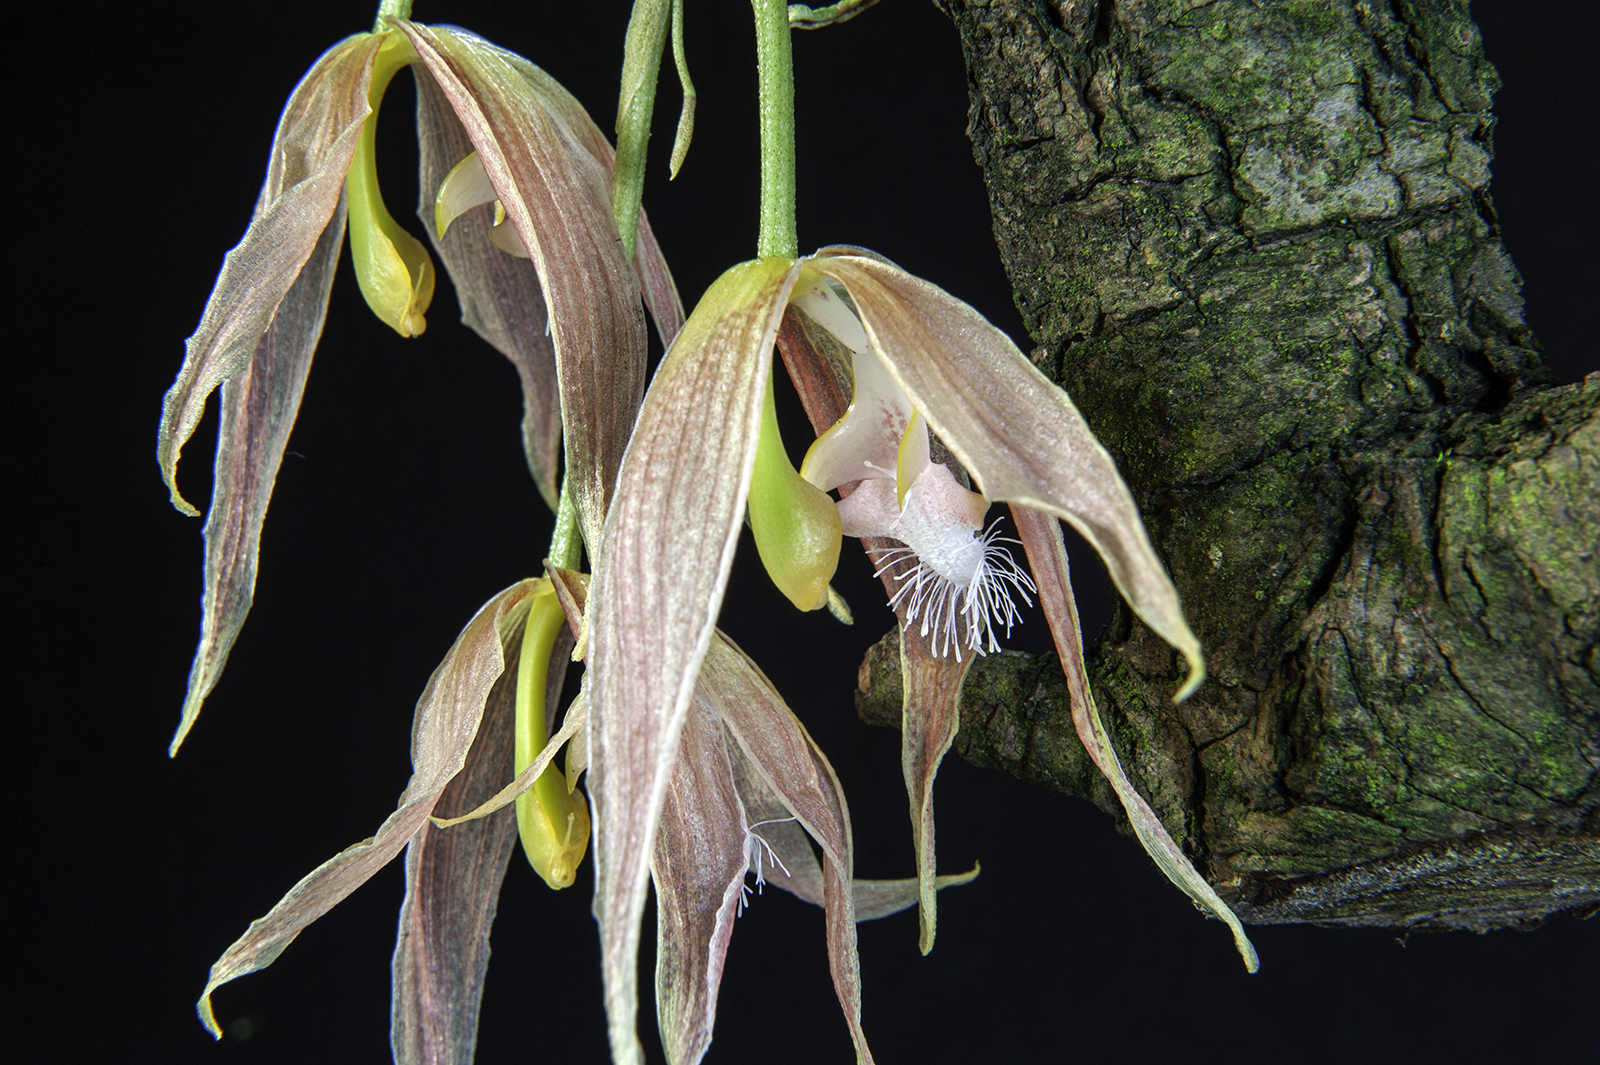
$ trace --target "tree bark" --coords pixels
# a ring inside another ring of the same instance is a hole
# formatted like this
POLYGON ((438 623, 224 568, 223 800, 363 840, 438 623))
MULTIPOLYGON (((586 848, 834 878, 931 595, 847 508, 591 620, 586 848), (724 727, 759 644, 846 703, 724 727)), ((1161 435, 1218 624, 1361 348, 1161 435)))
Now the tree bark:
MULTIPOLYGON (((1245 920, 1490 929, 1600 902, 1600 375, 1557 388, 1523 319, 1519 275, 1501 244, 1488 191, 1495 72, 1460 0, 940 0, 961 31, 971 88, 970 138, 989 190, 996 236, 1042 369, 1068 390, 1122 467, 1207 652, 1211 679, 1187 704, 1169 704, 1182 664, 1122 607, 1091 657, 1091 679, 1131 774, 1171 831, 1245 920)), ((1006 653, 979 661, 965 685, 958 753, 1117 808, 1075 739, 1056 660, 1006 653)), ((863 663, 860 709, 866 719, 898 724, 900 693, 892 633, 863 663)))

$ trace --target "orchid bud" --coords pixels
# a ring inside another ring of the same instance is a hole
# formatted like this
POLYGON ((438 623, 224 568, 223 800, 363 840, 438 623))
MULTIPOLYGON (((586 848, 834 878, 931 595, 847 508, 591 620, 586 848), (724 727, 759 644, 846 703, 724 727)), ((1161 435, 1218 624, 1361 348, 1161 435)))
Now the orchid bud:
POLYGON ((829 605, 829 583, 836 569, 842 542, 842 526, 837 506, 830 496, 802 478, 790 463, 777 426, 772 376, 769 376, 749 498, 750 522, 760 557, 774 583, 800 610, 815 610, 829 605))
MULTIPOLYGON (((564 773, 552 761, 530 789, 517 797, 515 805, 523 850, 534 870, 554 890, 570 887, 586 851, 591 822, 584 794, 568 790, 564 773)), ((546 692, 549 662, 558 632, 567 622, 558 597, 548 586, 533 596, 524 630, 517 673, 514 772, 521 773, 540 753, 546 745, 546 692)))
POLYGON ((386 209, 379 189, 375 161, 375 133, 381 99, 391 79, 400 68, 418 60, 417 52, 402 33, 390 32, 378 52, 370 81, 368 100, 370 106, 346 180, 352 260, 362 294, 375 314, 404 337, 420 335, 427 328, 424 314, 431 302, 435 283, 434 264, 420 241, 400 227, 386 209))

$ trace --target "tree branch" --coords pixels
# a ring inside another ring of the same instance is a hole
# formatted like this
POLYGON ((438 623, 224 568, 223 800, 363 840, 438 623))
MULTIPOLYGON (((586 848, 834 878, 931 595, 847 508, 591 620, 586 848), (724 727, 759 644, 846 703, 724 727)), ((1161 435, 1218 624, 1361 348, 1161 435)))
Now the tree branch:
MULTIPOLYGON (((998 242, 1042 367, 1067 389, 1120 463, 1206 648, 1213 681, 1177 709, 1166 701, 1182 670, 1162 643, 1121 610, 1092 656, 1091 675, 1129 769, 1158 813, 1246 920, 1490 928, 1600 901, 1600 377, 1558 389, 1522 317, 1519 275, 1501 244, 1488 191, 1494 74, 1463 3, 1446 0, 1364 3, 1143 0, 943 0, 962 35, 971 86, 970 139, 987 181, 998 242)), ((958 752, 1109 805, 1072 738, 1054 662, 1006 654, 981 662, 968 678, 958 752)), ((862 713, 870 719, 897 682, 870 657, 863 667, 862 713)))

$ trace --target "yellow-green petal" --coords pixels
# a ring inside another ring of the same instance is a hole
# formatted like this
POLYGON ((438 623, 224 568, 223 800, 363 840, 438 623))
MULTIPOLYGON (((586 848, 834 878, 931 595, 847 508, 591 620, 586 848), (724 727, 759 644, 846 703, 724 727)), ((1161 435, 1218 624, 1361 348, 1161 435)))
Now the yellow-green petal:
POLYGON ((436 235, 442 239, 455 219, 473 207, 496 201, 496 196, 477 152, 472 151, 453 166, 439 187, 434 204, 434 222, 436 235))
POLYGON ((897 501, 903 511, 906 504, 906 496, 917 479, 930 463, 930 447, 926 425, 918 411, 913 410, 897 451, 896 472, 897 501))
POLYGON ((828 585, 837 567, 842 541, 842 528, 838 509, 831 497, 800 477, 791 465, 782 442, 776 418, 772 377, 769 373, 761 429, 749 497, 749 514, 758 552, 768 574, 780 590, 801 610, 817 610, 829 604, 828 585))
MULTIPOLYGON (((515 805, 523 851, 536 872, 553 889, 560 890, 574 883, 577 867, 586 853, 590 824, 585 796, 568 790, 563 771, 550 763, 529 790, 517 796, 515 805)), ((567 618, 556 595, 547 582, 532 600, 525 625, 517 675, 514 772, 522 773, 546 747, 546 682, 551 652, 567 618)))
POLYGON ((346 180, 352 260, 363 297, 376 315, 403 336, 418 336, 426 329, 425 313, 431 301, 435 283, 434 267, 423 244, 397 224, 385 206, 379 188, 375 162, 375 133, 381 99, 392 77, 402 67, 418 60, 417 54, 404 35, 391 32, 380 49, 370 82, 368 115, 346 180))

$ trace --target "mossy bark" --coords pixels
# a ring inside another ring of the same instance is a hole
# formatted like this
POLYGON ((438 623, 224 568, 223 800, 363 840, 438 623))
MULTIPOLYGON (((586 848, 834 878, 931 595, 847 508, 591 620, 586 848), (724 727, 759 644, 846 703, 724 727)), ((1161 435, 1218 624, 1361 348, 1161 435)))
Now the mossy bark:
MULTIPOLYGON (((962 35, 971 86, 970 138, 989 187, 996 237, 1043 369, 1068 390, 1122 467, 1206 649, 1212 679, 1185 705, 1168 702, 1182 671, 1166 646, 1123 609, 1091 656, 1091 678, 1135 782, 1244 920, 1489 928, 1600 901, 1600 377, 1556 388, 1521 314, 1520 278, 1499 240, 1489 189, 1494 74, 1464 2, 1456 0, 991 0, 941 0, 962 35)), ((980 661, 965 684, 960 754, 1116 806, 1074 739, 1055 660, 1005 654, 980 661)), ((862 714, 898 713, 898 681, 879 647, 863 666, 862 714)))

